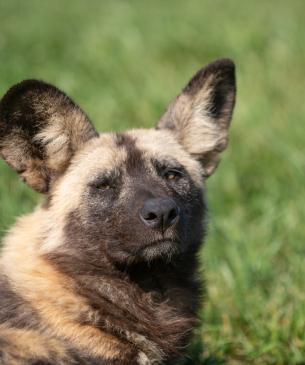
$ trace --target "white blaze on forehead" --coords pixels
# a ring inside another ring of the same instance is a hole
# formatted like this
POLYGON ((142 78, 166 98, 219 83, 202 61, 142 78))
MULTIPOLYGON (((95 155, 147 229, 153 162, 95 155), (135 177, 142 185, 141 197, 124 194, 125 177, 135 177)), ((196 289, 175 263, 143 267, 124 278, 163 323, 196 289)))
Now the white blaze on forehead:
POLYGON ((128 131, 127 134, 135 138, 136 146, 149 158, 154 158, 158 160, 174 159, 180 163, 187 171, 198 186, 202 186, 203 182, 203 172, 200 163, 190 156, 177 141, 171 132, 166 130, 143 129, 142 129, 128 131))

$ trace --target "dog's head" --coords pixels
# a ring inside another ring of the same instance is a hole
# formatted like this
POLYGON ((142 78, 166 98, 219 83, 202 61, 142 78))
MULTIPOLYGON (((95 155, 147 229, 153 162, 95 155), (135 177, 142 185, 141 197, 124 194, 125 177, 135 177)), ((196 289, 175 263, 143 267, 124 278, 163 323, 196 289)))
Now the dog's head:
POLYGON ((204 210, 203 191, 203 180, 213 173, 228 142, 228 131, 235 101, 235 83, 234 64, 229 60, 219 60, 200 70, 172 102, 154 129, 133 130, 122 133, 97 133, 84 112, 68 97, 55 87, 40 81, 26 80, 12 87, 2 99, 0 105, 0 152, 5 161, 16 170, 27 184, 36 190, 47 195, 48 204, 44 208, 47 212, 47 227, 44 245, 46 250, 53 250, 64 246, 75 252, 82 250, 96 257, 106 255, 112 260, 125 263, 142 260, 151 260, 158 257, 186 251, 201 241, 204 210))

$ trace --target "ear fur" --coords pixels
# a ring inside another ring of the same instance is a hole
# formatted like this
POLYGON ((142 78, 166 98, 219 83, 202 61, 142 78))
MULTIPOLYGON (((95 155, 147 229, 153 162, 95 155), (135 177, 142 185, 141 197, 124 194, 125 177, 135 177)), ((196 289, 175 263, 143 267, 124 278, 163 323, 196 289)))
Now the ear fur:
POLYGON ((86 114, 65 94, 55 87, 42 81, 32 80, 26 80, 13 86, 0 101, 0 154, 8 164, 12 166, 31 187, 40 192, 46 193, 52 181, 64 171, 68 165, 73 154, 87 141, 97 135, 86 114))
POLYGON ((213 173, 218 164, 221 152, 226 148, 228 141, 228 132, 235 103, 236 86, 235 79, 235 66, 232 60, 226 59, 222 59, 211 63, 197 72, 182 91, 180 95, 174 99, 160 120, 157 125, 157 129, 165 128, 171 130, 182 145, 192 156, 201 162, 205 176, 208 177, 213 173))

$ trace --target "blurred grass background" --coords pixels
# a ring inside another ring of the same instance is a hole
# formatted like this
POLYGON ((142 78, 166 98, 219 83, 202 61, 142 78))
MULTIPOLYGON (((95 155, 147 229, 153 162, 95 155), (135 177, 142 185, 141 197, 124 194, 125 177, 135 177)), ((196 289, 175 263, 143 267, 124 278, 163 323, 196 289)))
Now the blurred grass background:
MULTIPOLYGON (((205 309, 201 311, 202 324, 197 332, 187 364, 305 364, 305 81, 305 1, 299 0, 282 1, 278 0, 248 2, 240 0, 177 1, 76 1, 0 0, 0 91, 1 95, 14 83, 27 78, 40 78, 55 84, 66 91, 84 108, 100 131, 128 129, 132 127, 153 126, 169 101, 201 66, 210 61, 224 56, 233 58, 237 65, 238 91, 237 103, 231 133, 231 143, 216 174, 208 181, 208 193, 210 205, 210 228, 202 259, 207 285, 205 309)), ((0 234, 2 236, 18 215, 32 210, 39 197, 20 182, 15 174, 4 163, 0 161, 0 234)))

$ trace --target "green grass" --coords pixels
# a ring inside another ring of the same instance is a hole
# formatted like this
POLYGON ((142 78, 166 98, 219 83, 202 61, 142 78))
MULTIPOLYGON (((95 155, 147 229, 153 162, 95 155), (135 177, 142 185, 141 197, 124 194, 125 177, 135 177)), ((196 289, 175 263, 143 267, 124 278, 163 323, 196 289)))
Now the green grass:
MULTIPOLYGON (((207 283, 205 306, 201 313, 202 321, 190 353, 188 364, 305 364, 305 111, 305 2, 301 0, 237 1, 212 0, 208 1, 163 1, 71 1, 0 1, 0 95, 15 82, 32 77, 44 79, 64 89, 80 103, 100 130, 117 130, 141 126, 152 126, 170 100, 197 69, 213 59, 225 56, 233 58, 237 64, 238 90, 237 104, 231 134, 231 143, 216 174, 208 181, 208 193, 210 205, 210 231, 201 257, 207 283)), ((12 224, 17 216, 32 209, 39 197, 19 182, 14 172, 0 162, 0 236, 12 224)))

